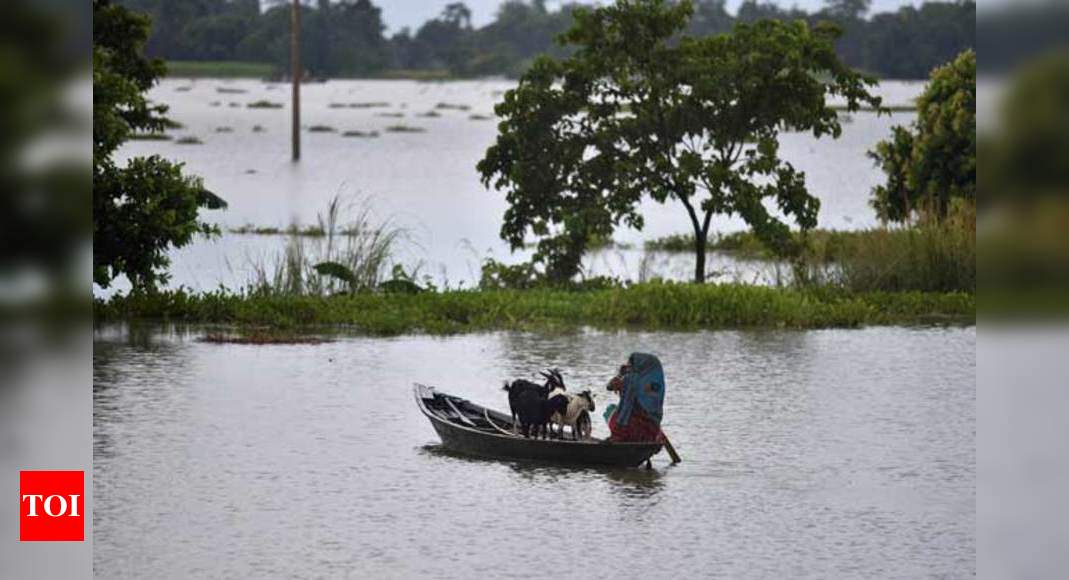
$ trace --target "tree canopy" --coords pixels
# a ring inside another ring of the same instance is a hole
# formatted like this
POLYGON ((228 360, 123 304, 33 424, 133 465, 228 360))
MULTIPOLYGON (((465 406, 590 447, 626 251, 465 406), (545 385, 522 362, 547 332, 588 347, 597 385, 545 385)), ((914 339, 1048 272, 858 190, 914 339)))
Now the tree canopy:
POLYGON ((976 134, 975 117, 976 95, 976 55, 967 50, 951 62, 933 71, 930 81, 917 101, 918 117, 910 128, 894 126, 891 140, 880 142, 869 154, 887 175, 887 181, 873 190, 872 204, 880 218, 889 221, 907 221, 916 214, 927 214, 940 219, 946 215, 952 199, 959 198, 975 201, 976 187, 976 134))
POLYGON ((737 24, 731 34, 694 38, 683 35, 693 11, 692 3, 660 0, 622 0, 609 7, 575 11, 575 25, 561 38, 576 50, 566 59, 539 58, 494 110, 501 119, 498 138, 478 166, 485 185, 505 191, 508 205, 500 235, 515 249, 524 245, 529 232, 541 238, 535 260, 543 263, 550 279, 563 282, 576 274, 588 239, 609 237, 616 226, 643 227, 637 204, 647 196, 660 203, 677 202, 685 209, 695 235, 695 281, 705 281, 705 247, 713 215, 739 215, 771 247, 789 255, 794 249, 786 217, 805 230, 815 226, 820 202, 806 192, 804 175, 778 157, 778 136, 783 129, 810 132, 815 136, 840 135, 839 117, 826 100, 833 95, 843 97, 849 109, 881 103, 865 88, 876 81, 853 71, 839 60, 832 45, 839 32, 832 24, 811 28, 804 22, 761 21, 737 24))
POLYGON ((107 0, 94 0, 93 7, 93 278, 95 283, 107 288, 115 277, 125 275, 136 290, 151 289, 167 278, 168 248, 185 246, 198 233, 212 233, 215 228, 198 221, 198 209, 203 208, 216 209, 225 207, 225 202, 204 188, 200 179, 183 175, 182 166, 155 156, 133 159, 121 168, 112 159, 113 152, 135 131, 158 132, 167 127, 166 106, 149 103, 144 94, 164 71, 162 63, 144 58, 142 49, 148 37, 149 20, 107 0))
MULTIPOLYGON (((306 68, 317 76, 370 76, 392 69, 442 69, 459 76, 490 75, 519 76, 537 55, 565 56, 567 52, 554 44, 554 38, 571 26, 579 2, 564 2, 556 9, 549 9, 544 0, 504 0, 491 23, 481 27, 472 26, 472 12, 463 2, 451 2, 440 14, 414 30, 402 29, 387 39, 379 7, 370 0, 316 0, 303 3, 302 24, 308 32, 301 41, 306 68)), ((845 64, 886 78, 926 78, 931 69, 975 45, 976 5, 970 0, 934 1, 867 16, 869 0, 827 0, 825 7, 810 13, 797 8, 785 9, 766 1, 744 0, 734 15, 727 12, 724 0, 694 0, 694 13, 686 32, 692 36, 706 36, 729 32, 736 23, 770 19, 787 21, 804 20, 813 28, 823 20, 835 23, 845 32, 836 42, 836 51, 845 64)), ((287 71, 289 2, 269 2, 261 12, 259 0, 121 0, 125 6, 151 14, 155 26, 146 48, 148 55, 176 60, 238 60, 273 63, 280 73, 287 71)))

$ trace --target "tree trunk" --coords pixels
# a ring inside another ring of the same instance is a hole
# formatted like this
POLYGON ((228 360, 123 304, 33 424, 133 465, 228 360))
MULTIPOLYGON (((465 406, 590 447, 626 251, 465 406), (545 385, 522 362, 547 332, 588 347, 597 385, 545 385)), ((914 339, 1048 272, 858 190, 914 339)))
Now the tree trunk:
POLYGON ((706 246, 707 232, 700 230, 695 230, 695 259, 696 257, 694 283, 705 283, 706 246))

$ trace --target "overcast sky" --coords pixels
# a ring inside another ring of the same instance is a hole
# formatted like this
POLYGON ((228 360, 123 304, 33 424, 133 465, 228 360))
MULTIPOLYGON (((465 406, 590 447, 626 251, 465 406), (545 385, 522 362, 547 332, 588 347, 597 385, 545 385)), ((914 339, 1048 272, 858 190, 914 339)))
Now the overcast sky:
MULTIPOLYGON (((440 14, 444 6, 456 0, 378 0, 373 3, 382 8, 383 18, 390 32, 395 32, 406 26, 415 31, 423 22, 440 14)), ((492 21, 501 0, 462 0, 473 12, 473 22, 475 26, 482 26, 492 21)), ((872 0, 872 11, 879 12, 894 10, 903 5, 919 5, 921 0, 872 0)), ((824 0, 782 0, 774 3, 787 7, 795 5, 809 11, 820 8, 824 4, 824 0)), ((729 12, 733 14, 742 0, 727 0, 726 4, 729 12)), ((548 0, 547 5, 554 10, 562 2, 553 0, 548 0)))

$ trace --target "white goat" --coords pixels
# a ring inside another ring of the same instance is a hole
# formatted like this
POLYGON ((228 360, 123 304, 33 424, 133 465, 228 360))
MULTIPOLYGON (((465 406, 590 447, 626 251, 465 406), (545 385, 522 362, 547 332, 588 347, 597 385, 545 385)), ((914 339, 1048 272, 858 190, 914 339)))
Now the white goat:
POLYGON ((568 406, 564 415, 556 413, 550 418, 551 422, 559 425, 559 435, 563 439, 564 425, 571 427, 573 439, 577 440, 589 436, 589 422, 586 423, 587 432, 580 436, 578 423, 583 411, 594 412, 595 406, 591 392, 588 389, 577 394, 569 394, 560 389, 551 392, 550 397, 561 395, 568 399, 568 406))

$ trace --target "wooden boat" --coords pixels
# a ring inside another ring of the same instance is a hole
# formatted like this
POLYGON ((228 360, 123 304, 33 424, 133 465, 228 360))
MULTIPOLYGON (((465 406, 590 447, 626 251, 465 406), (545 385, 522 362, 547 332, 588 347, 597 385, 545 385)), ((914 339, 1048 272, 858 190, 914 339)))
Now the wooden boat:
POLYGON ((588 465, 625 466, 638 466, 660 451, 662 444, 651 442, 612 442, 595 438, 580 440, 527 438, 512 432, 513 422, 510 415, 482 407, 462 398, 438 392, 432 387, 416 384, 414 392, 417 405, 438 433, 444 446, 451 451, 480 457, 588 465))

